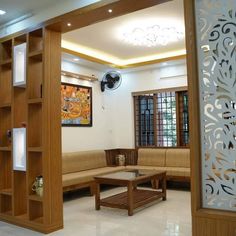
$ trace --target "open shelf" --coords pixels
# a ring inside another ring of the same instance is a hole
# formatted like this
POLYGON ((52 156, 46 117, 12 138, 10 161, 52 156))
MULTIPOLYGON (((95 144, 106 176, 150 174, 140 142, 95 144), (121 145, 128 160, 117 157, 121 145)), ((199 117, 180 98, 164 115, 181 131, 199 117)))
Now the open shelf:
POLYGON ((39 201, 31 200, 29 200, 29 220, 39 223, 43 223, 43 203, 39 201))
POLYGON ((38 29, 29 33, 29 54, 31 54, 35 52, 42 51, 43 47, 43 31, 42 29, 38 29))
POLYGON ((0 213, 3 213, 7 215, 12 215, 12 196, 8 195, 0 194, 0 213))
POLYGON ((11 108, 9 107, 3 107, 5 108, 0 108, 0 115, 1 119, 0 126, 0 147, 5 147, 2 149, 9 147, 10 147, 11 143, 11 137, 7 135, 11 132, 11 108))
POLYGON ((6 64, 8 65, 1 66, 0 71, 1 75, 0 80, 0 86, 1 90, 0 97, 0 104, 9 104, 11 103, 12 89, 11 90, 12 84, 12 68, 11 64, 6 64))
POLYGON ((32 57, 28 59, 28 79, 27 83, 28 91, 28 98, 31 99, 35 99, 42 98, 42 85, 43 75, 42 71, 43 67, 43 63, 42 60, 38 60, 32 57))
POLYGON ((16 46, 23 43, 26 43, 27 39, 27 35, 26 34, 22 34, 24 35, 21 35, 15 38, 13 42, 14 46, 16 46))
POLYGON ((28 147, 32 148, 35 147, 41 147, 42 145, 42 108, 41 104, 29 104, 28 109, 28 130, 27 128, 28 134, 28 147))
POLYGON ((9 40, 4 42, 3 41, 0 45, 0 54, 1 56, 0 61, 2 62, 12 59, 12 39, 9 40))
POLYGON ((19 128, 23 126, 23 124, 25 124, 27 119, 27 115, 26 92, 25 88, 18 87, 14 87, 14 117, 13 122, 14 120, 13 127, 15 128, 19 128))
POLYGON ((13 201, 14 205, 14 215, 16 216, 23 215, 27 213, 27 205, 26 190, 27 192, 26 185, 26 173, 22 171, 14 171, 13 176, 13 180, 14 184, 13 189, 14 187, 14 197, 13 201))
POLYGON ((42 176, 43 172, 43 166, 42 153, 36 152, 29 152, 28 155, 28 169, 27 167, 28 175, 28 185, 29 183, 28 189, 29 195, 34 195, 36 196, 34 191, 32 190, 32 186, 37 176, 42 176))
POLYGON ((0 192, 4 192, 4 194, 8 190, 12 188, 12 163, 11 152, 2 152, 1 150, 0 155, 0 192))

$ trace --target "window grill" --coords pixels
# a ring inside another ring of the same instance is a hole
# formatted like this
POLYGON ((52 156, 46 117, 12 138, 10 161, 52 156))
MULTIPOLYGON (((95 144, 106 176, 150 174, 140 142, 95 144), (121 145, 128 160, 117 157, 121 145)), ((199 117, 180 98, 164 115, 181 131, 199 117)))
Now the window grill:
POLYGON ((135 131, 136 147, 165 147, 188 146, 189 140, 189 130, 188 101, 188 96, 187 91, 162 91, 160 92, 139 94, 134 97, 135 126, 135 131))

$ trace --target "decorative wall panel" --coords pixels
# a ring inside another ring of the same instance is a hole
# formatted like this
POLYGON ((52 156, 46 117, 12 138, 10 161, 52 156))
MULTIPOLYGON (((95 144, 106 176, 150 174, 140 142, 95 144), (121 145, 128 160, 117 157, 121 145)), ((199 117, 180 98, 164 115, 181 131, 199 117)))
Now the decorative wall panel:
POLYGON ((195 6, 197 30, 198 54, 199 78, 201 125, 202 166, 202 198, 203 207, 208 208, 236 211, 236 5, 235 0, 195 0, 195 6))

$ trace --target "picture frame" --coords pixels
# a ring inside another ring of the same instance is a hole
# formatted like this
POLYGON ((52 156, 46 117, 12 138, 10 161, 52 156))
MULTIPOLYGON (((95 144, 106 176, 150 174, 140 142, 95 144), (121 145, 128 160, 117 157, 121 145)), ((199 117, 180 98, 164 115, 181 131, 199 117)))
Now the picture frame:
POLYGON ((92 106, 92 87, 90 87, 79 85, 67 83, 62 82, 64 83, 61 83, 61 122, 62 126, 67 127, 92 127, 93 123, 92 106))

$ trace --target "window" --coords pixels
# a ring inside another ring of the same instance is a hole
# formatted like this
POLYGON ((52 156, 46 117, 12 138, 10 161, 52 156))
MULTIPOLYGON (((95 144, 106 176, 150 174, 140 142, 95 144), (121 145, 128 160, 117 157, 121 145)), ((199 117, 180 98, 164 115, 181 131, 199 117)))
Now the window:
POLYGON ((135 131, 136 147, 168 147, 187 146, 189 142, 188 108, 188 98, 187 91, 158 91, 158 90, 152 93, 134 93, 135 119, 135 131))
POLYGON ((171 146, 177 146, 177 142, 176 121, 176 103, 175 92, 164 92, 162 93, 158 93, 157 96, 157 125, 157 146, 162 146, 166 147, 171 146))

